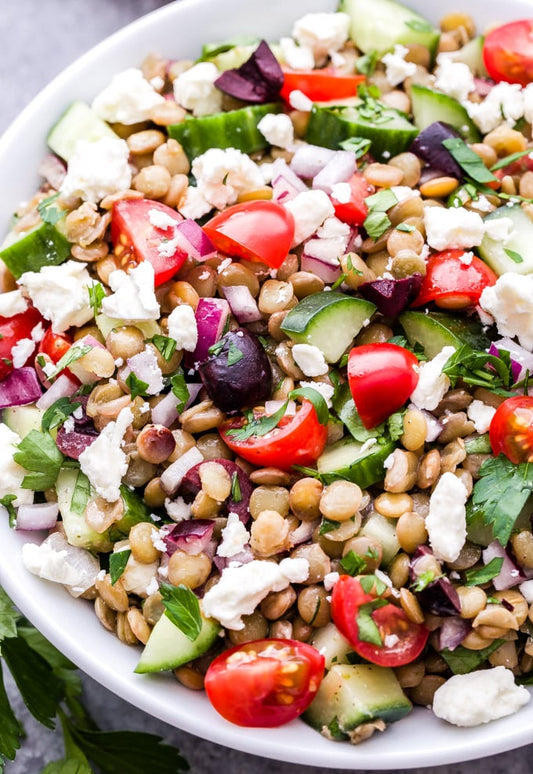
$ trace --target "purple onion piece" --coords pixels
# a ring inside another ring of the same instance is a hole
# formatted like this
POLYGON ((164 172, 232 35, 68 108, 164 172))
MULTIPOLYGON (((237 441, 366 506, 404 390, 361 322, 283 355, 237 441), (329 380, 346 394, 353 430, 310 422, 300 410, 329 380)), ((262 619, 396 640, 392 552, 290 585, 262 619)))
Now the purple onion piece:
POLYGON ((445 174, 456 178, 462 182, 465 176, 464 172, 447 149, 442 144, 443 141, 450 138, 454 138, 459 136, 458 132, 448 124, 438 121, 431 124, 419 133, 410 145, 410 151, 425 161, 432 167, 439 169, 445 174))
POLYGON ((423 608, 435 615, 440 616, 455 616, 461 612, 461 607, 459 597, 455 588, 447 577, 441 577, 430 583, 422 591, 415 593, 423 608))
MULTIPOLYGON (((305 245, 301 260, 301 270, 314 274, 328 284, 331 284, 337 281, 341 274, 341 269, 339 264, 335 265, 329 262, 314 256, 308 255, 305 251, 305 245)), ((314 242, 319 241, 315 239, 314 242)))
POLYGON ((204 551, 207 547, 211 540, 215 524, 214 520, 202 519, 190 519, 178 523, 165 535, 163 539, 166 545, 168 555, 170 556, 177 550, 181 550, 192 555, 196 555, 204 551))
POLYGON ((64 455, 73 459, 78 460, 83 451, 89 447, 94 442, 95 438, 99 435, 97 431, 89 427, 84 429, 84 433, 76 430, 67 433, 63 426, 59 428, 56 439, 56 444, 58 448, 64 455))
POLYGON ((323 168, 313 179, 312 184, 312 188, 322 190, 330 194, 334 185, 341 182, 347 182, 353 175, 356 170, 357 165, 355 153, 348 151, 337 151, 327 164, 323 168))
POLYGON ((212 257, 216 254, 216 249, 204 230, 193 219, 185 219, 176 225, 175 235, 182 238, 183 245, 188 255, 199 261, 205 261, 212 257))
POLYGON ((79 384, 72 379, 65 373, 59 375, 53 383, 41 396, 37 401, 37 407, 42 410, 45 410, 55 403, 59 398, 72 396, 78 389, 79 384))
POLYGON ((0 382, 0 409, 24 405, 37 401, 42 396, 42 388, 34 368, 30 366, 26 366, 17 369, 8 374, 4 380, 0 382))
POLYGON ((257 303, 246 285, 227 286, 222 288, 224 295, 230 306, 232 312, 240 324, 245 324, 257 321, 262 319, 262 314, 259 309, 257 303))
POLYGON ((67 172, 65 164, 55 154, 47 154, 41 161, 38 167, 38 174, 42 176, 54 189, 59 190, 62 185, 67 172))
POLYGON ((359 291, 364 298, 374 303, 382 315, 389 317, 396 317, 410 305, 418 296, 422 282, 422 274, 417 273, 398 279, 379 279, 364 283, 359 287, 359 291))
MULTIPOLYGON (((510 361, 510 365, 513 382, 516 383, 519 379, 522 368, 521 363, 511 357, 510 361)), ((500 350, 497 346, 495 342, 491 342, 488 352, 488 354, 500 358, 500 350)), ((502 351, 505 348, 501 347, 502 351)))
POLYGON ((230 557, 224 557, 215 555, 213 561, 217 569, 221 572, 232 562, 237 562, 241 564, 247 564, 255 558, 250 546, 245 546, 243 550, 230 557))
POLYGON ((56 525, 59 511, 57 503, 37 503, 33 504, 20 505, 17 511, 16 530, 26 530, 30 531, 37 530, 46 530, 51 529, 56 525))
POLYGON ((215 80, 215 86, 222 91, 242 101, 258 104, 267 102, 277 99, 284 80, 283 72, 277 60, 267 43, 263 39, 257 48, 252 54, 249 59, 238 68, 226 70, 215 80))
POLYGON ((446 649, 452 651, 458 647, 469 632, 471 628, 470 624, 467 620, 463 619, 458 616, 451 616, 444 619, 439 631, 439 649, 442 650, 446 649))
POLYGON ((215 298, 200 298, 195 313, 198 331, 198 343, 193 353, 186 352, 185 357, 185 368, 196 368, 197 364, 206 360, 209 354, 209 348, 215 344, 220 338, 225 328, 230 315, 230 308, 228 303, 225 299, 215 298))
POLYGON ((484 564, 488 564, 493 558, 503 558, 503 563, 500 572, 492 581, 495 589, 499 591, 508 589, 514 587, 525 580, 525 576, 520 569, 500 543, 495 540, 488 545, 482 552, 482 556, 484 564))
POLYGON ((290 164, 290 168, 298 177, 307 179, 315 177, 335 155, 336 151, 319 146, 305 144, 298 147, 294 154, 290 164))
MULTIPOLYGON (((235 501, 230 497, 222 506, 220 513, 221 516, 227 516, 230 512, 237 513, 241 521, 246 524, 250 518, 249 505, 250 498, 253 490, 253 486, 247 474, 235 463, 229 460, 220 458, 213 460, 222 466, 229 474, 232 478, 235 473, 237 476, 241 497, 240 501, 235 501)), ((184 476, 178 491, 179 495, 183 497, 186 502, 191 502, 202 488, 199 471, 204 462, 201 462, 190 468, 184 476)))

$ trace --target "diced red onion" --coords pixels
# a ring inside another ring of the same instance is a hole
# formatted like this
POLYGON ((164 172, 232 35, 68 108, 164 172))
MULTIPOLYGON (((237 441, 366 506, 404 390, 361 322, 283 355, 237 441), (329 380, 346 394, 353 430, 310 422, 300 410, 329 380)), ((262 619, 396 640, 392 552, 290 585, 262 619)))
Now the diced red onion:
POLYGON ((20 505, 17 511, 16 530, 46 530, 51 529, 56 525, 59 512, 58 503, 44 503, 20 505))
POLYGON ((297 176, 308 179, 313 178, 318 174, 335 155, 336 151, 319 146, 311 145, 301 145, 296 150, 290 163, 290 167, 297 176))
POLYGON ((277 201, 281 201, 285 202, 293 198, 299 193, 307 190, 307 186, 295 173, 288 165, 284 159, 276 159, 272 164, 272 177, 273 199, 277 201))
POLYGON ((67 374, 60 374, 50 387, 41 395, 36 404, 38 409, 45 410, 55 403, 59 398, 72 396, 77 391, 79 384, 68 376, 67 374))
POLYGON ((511 359, 511 365, 513 378, 517 381, 525 375, 526 369, 533 373, 533 354, 508 337, 504 337, 491 343, 489 350, 489 354, 493 354, 499 357, 499 350, 505 350, 509 352, 511 359))
POLYGON ((409 408, 419 411, 423 414, 426 420, 427 429, 426 430, 426 442, 430 443, 436 440, 442 431, 444 426, 440 420, 435 417, 432 413, 426 410, 420 410, 413 404, 409 404, 409 408))
POLYGON ((230 557, 225 557, 214 555, 213 562, 220 573, 232 562, 237 562, 240 564, 246 564, 254 560, 254 554, 249 546, 245 546, 242 550, 230 557))
POLYGON ((296 529, 289 533, 289 537, 292 547, 308 541, 311 540, 313 533, 319 522, 318 520, 314 521, 302 521, 296 529))
POLYGON ((93 443, 98 435, 96 430, 89 428, 82 432, 75 429, 69 432, 62 425, 58 431, 56 438, 56 444, 58 448, 65 456, 78 460, 80 455, 93 443))
POLYGON ((0 409, 24 405, 37 401, 42 396, 42 388, 34 368, 30 366, 26 366, 12 371, 0 384, 0 409))
POLYGON ((187 254, 198 261, 203 262, 216 255, 216 249, 207 235, 199 225, 193 219, 185 219, 176 225, 174 235, 180 241, 187 254))
POLYGON ((244 324, 253 322, 262 319, 262 315, 253 296, 246 285, 236 285, 223 287, 224 296, 228 302, 232 312, 240 324, 244 324))
POLYGON ((304 252, 301 258, 301 270, 314 274, 321 279, 327 284, 332 284, 341 276, 341 269, 338 263, 336 265, 322 259, 309 255, 304 252))
POLYGON ((179 487, 186 473, 193 467, 204 460, 203 456, 197 447, 192 447, 168 467, 161 475, 161 484, 163 488, 169 495, 173 495, 179 487))
POLYGON ((195 313, 198 331, 198 342, 196 348, 193 353, 186 353, 186 367, 193 368, 195 364, 207 360, 209 348, 217 342, 224 332, 230 313, 230 308, 228 303, 225 299, 215 298, 200 298, 195 313))
POLYGON ((500 572, 492 581, 495 589, 499 591, 511 588, 522 582, 525 578, 522 572, 499 542, 495 540, 488 545, 482 552, 483 561, 485 565, 495 558, 503 558, 503 563, 500 572))
POLYGON ((475 75, 474 79, 475 89, 476 94, 483 98, 488 95, 495 85, 494 81, 486 78, 476 77, 475 75))
POLYGON ((202 519, 191 519, 177 523, 163 538, 166 545, 166 552, 170 556, 177 550, 181 550, 192 555, 196 555, 204 551, 210 542, 212 537, 215 523, 214 520, 202 519))
POLYGON ((444 618, 439 631, 439 650, 445 649, 452 651, 458 647, 471 629, 471 625, 468 621, 457 616, 450 616, 444 618))
POLYGON ((38 174, 42 176, 54 189, 59 190, 62 185, 67 172, 65 164, 56 156, 53 154, 47 154, 41 161, 38 167, 38 174))
POLYGON ((177 399, 173 392, 171 391, 151 409, 151 419, 153 423, 169 427, 178 419, 179 415, 177 408, 177 399))
POLYGON ((323 168, 313 179, 312 184, 312 188, 322 190, 330 194, 334 185, 341 182, 347 182, 352 176, 356 170, 356 158, 354 153, 349 151, 337 151, 327 164, 323 168))

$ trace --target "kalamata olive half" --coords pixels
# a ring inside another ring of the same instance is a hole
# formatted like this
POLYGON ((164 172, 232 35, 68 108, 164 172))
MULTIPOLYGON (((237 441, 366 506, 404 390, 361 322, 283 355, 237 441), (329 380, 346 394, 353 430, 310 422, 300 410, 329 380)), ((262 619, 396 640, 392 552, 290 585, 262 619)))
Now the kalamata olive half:
POLYGON ((265 400, 271 396, 272 376, 270 362, 258 338, 243 328, 227 332, 212 348, 210 357, 198 366, 200 376, 210 398, 219 409, 225 412, 235 412, 245 407, 265 400))

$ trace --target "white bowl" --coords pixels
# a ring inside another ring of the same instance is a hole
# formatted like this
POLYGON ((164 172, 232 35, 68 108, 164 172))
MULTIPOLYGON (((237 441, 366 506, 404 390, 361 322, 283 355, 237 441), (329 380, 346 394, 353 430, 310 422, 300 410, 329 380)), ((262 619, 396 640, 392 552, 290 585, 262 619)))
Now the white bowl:
MULTIPOLYGON (((230 724, 219 717, 202 694, 188 691, 168 676, 141 676, 133 673, 140 651, 125 646, 99 624, 89 603, 71 598, 62 588, 29 575, 21 565, 20 550, 26 537, 9 529, 7 520, 0 520, 0 583, 27 617, 67 656, 98 682, 146 712, 192 734, 235 749, 280 760, 337 769, 401 769, 455 762, 484 757, 532 742, 533 702, 515 715, 475 729, 459 729, 443 723, 426 710, 416 709, 410 716, 358 747, 328 741, 299 720, 279 729, 244 729, 230 724)), ((156 11, 121 30, 75 62, 38 95, 0 140, 0 232, 6 231, 15 205, 29 196, 39 184, 36 168, 45 150, 45 134, 73 98, 90 100, 109 80, 111 75, 129 66, 138 66, 145 53, 156 50, 170 57, 196 57, 203 42, 256 33, 270 40, 290 31, 292 22, 308 11, 335 10, 337 0, 224 0, 184 0, 156 11)), ((466 0, 464 6, 474 17, 481 31, 490 23, 533 16, 533 5, 527 0, 466 0)), ((435 9, 425 0, 408 0, 408 4, 436 22, 447 10, 456 10, 456 0, 441 0, 435 9)))

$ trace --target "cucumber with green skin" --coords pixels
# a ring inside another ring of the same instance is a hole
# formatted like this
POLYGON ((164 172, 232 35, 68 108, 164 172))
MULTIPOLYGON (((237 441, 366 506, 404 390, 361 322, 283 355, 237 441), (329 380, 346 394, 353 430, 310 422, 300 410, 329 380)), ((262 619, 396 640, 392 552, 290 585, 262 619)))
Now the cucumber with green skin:
POLYGON ((281 329, 296 343, 304 343, 316 346, 323 354, 327 362, 333 363, 339 359, 365 324, 372 316, 376 309, 375 305, 366 300, 349 296, 333 291, 320 291, 306 297, 290 310, 281 325, 281 329))
POLYGON ((325 106, 313 105, 306 131, 305 140, 311 144, 335 149, 339 148, 341 143, 352 137, 362 137, 371 141, 370 154, 377 159, 386 159, 406 151, 419 131, 403 113, 374 100, 370 103, 364 102, 354 105, 341 105, 325 106))
POLYGON ((364 522, 359 534, 372 540, 381 546, 382 552, 381 566, 387 568, 390 563, 398 553, 400 549, 400 545, 397 537, 395 523, 393 520, 389 519, 377 512, 374 512, 369 515, 364 522))
POLYGON ((484 36, 477 36, 456 51, 445 53, 446 58, 453 62, 457 62, 466 64, 474 75, 484 78, 489 77, 483 61, 483 50, 484 36))
POLYGON ((358 48, 366 53, 375 50, 381 56, 398 44, 402 45, 417 44, 427 47, 433 58, 440 38, 440 31, 418 13, 392 0, 342 0, 338 9, 350 15, 350 36, 358 48))
POLYGON ((481 134, 469 116, 465 108, 454 98, 424 86, 413 84, 411 88, 411 104, 414 122, 420 132, 435 122, 443 122, 452 126, 466 142, 472 143, 481 141, 481 134))
POLYGON ((509 272, 517 274, 533 274, 533 223, 518 203, 510 206, 505 205, 488 214, 484 219, 486 223, 503 218, 511 218, 514 227, 509 238, 503 242, 490 238, 486 232, 478 249, 481 258, 499 275, 509 272))
POLYGON ((16 406, 5 408, 2 412, 2 421, 22 439, 28 435, 33 430, 41 431, 41 423, 44 411, 40 409, 33 403, 28 405, 16 406))
POLYGON ((379 481, 383 480, 385 474, 384 463, 387 458, 395 449, 394 442, 377 443, 369 446, 368 441, 364 444, 349 438, 344 438, 328 447, 317 460, 317 469, 325 483, 330 483, 340 478, 357 483, 362 489, 366 488, 379 481))
POLYGON ((70 160, 74 152, 76 144, 79 140, 94 142, 105 137, 118 139, 118 136, 105 121, 100 118, 86 103, 79 100, 72 103, 65 111, 49 132, 47 142, 51 150, 66 161, 70 160))
POLYGON ((380 719, 387 723, 392 723, 406 716, 412 709, 411 703, 404 694, 392 669, 368 664, 347 665, 334 665, 323 679, 315 699, 303 714, 302 719, 311 726, 329 738, 344 740, 362 724, 380 719))
POLYGON ((452 346, 458 349, 465 344, 476 350, 486 350, 490 345, 490 341, 484 333, 481 324, 472 319, 464 317, 456 317, 440 312, 433 312, 427 313, 410 310, 402 313, 398 319, 412 347, 418 344, 422 346, 425 354, 430 359, 436 356, 446 346, 452 346))
POLYGON ((65 262, 70 256, 71 244, 55 225, 44 222, 36 228, 0 251, 0 258, 6 265, 16 279, 28 271, 38 271, 45 266, 59 265, 65 262))
POLYGON ((202 625, 199 635, 192 641, 169 619, 167 615, 163 614, 152 630, 135 671, 142 674, 169 670, 174 669, 202 655, 216 642, 220 629, 220 625, 212 619, 202 618, 202 625))
POLYGON ((329 622, 326 626, 315 629, 310 640, 310 644, 318 650, 325 657, 325 667, 327 671, 335 664, 345 664, 350 663, 348 656, 354 654, 353 648, 351 644, 337 628, 333 622, 329 622))

